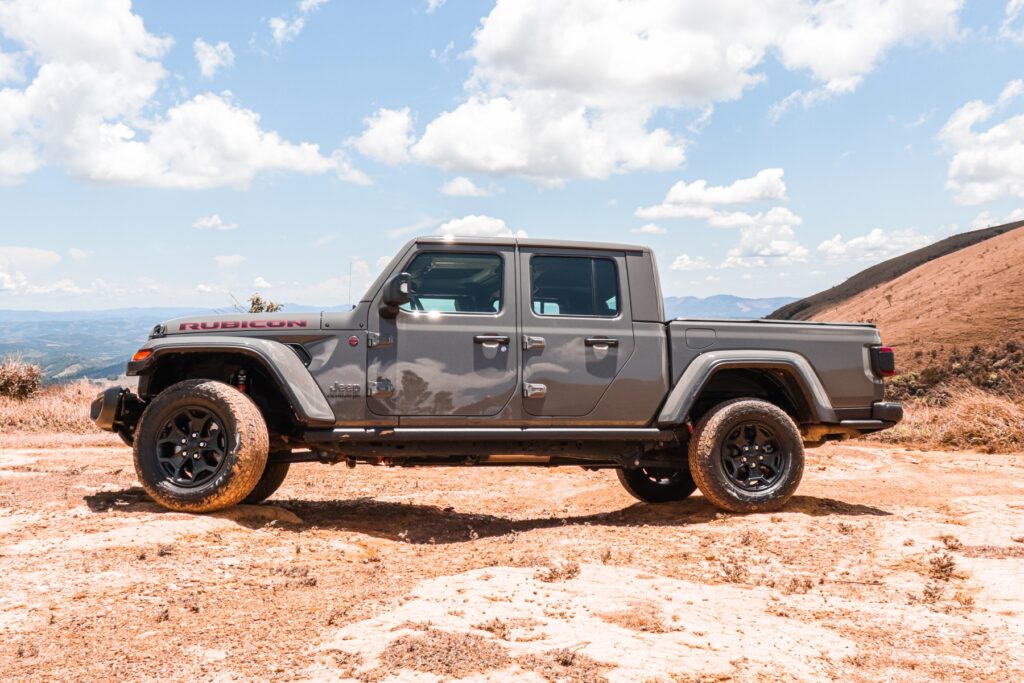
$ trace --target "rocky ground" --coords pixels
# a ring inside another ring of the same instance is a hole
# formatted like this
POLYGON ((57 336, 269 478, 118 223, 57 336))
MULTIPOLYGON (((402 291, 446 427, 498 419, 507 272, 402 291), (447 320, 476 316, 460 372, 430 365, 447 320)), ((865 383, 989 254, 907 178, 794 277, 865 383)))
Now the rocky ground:
POLYGON ((443 469, 397 470, 297 465, 278 495, 267 504, 202 517, 166 512, 149 502, 136 483, 128 448, 14 448, 4 442, 0 455, 0 679, 6 681, 73 680, 358 680, 689 681, 693 680, 1010 681, 1024 678, 1024 456, 921 452, 867 444, 835 445, 809 452, 810 461, 799 495, 780 513, 739 516, 718 513, 700 497, 664 506, 637 505, 619 486, 613 473, 562 469, 443 469))

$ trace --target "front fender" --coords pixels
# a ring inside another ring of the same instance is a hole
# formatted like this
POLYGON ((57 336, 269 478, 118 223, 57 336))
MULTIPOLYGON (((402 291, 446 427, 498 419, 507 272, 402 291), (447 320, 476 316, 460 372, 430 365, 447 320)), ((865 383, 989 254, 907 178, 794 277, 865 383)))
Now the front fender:
POLYGON ((714 373, 724 369, 758 369, 781 370, 792 374, 797 380, 816 422, 825 423, 835 423, 839 421, 821 381, 806 358, 793 352, 777 351, 722 350, 709 352, 696 357, 685 370, 666 400, 658 417, 658 424, 665 427, 678 425, 684 422, 698 397, 714 373))
POLYGON ((146 375, 153 371, 161 359, 173 354, 204 353, 237 353, 255 359, 276 382, 291 404, 300 422, 309 425, 323 426, 335 424, 335 417, 324 395, 305 366, 294 352, 282 343, 266 339, 222 336, 204 334, 201 338, 188 336, 170 337, 150 340, 142 349, 151 349, 153 353, 143 360, 128 363, 127 375, 146 375))

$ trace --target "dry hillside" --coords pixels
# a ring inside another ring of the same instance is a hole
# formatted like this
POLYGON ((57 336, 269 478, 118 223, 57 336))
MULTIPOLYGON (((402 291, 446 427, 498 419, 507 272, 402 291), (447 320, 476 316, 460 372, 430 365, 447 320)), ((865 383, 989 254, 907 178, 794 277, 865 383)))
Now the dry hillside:
POLYGON ((926 263, 904 274, 818 312, 813 319, 827 321, 871 321, 878 326, 885 342, 896 347, 899 369, 918 369, 948 357, 955 348, 965 351, 976 346, 987 347, 1024 338, 1024 229, 1015 229, 926 263))
POLYGON ((785 305, 766 317, 773 319, 794 320, 825 319, 817 317, 823 312, 903 275, 925 264, 1024 226, 1024 220, 954 235, 919 249, 887 260, 870 267, 850 277, 834 287, 785 305))

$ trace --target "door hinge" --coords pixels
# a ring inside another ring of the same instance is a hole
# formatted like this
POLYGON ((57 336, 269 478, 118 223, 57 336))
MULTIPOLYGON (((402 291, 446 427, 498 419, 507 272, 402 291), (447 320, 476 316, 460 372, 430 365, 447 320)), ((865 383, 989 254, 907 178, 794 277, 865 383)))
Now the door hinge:
POLYGON ((526 398, 544 398, 546 395, 547 388, 545 384, 537 383, 524 383, 523 388, 523 396, 526 398))
POLYGON ((367 386, 367 396, 375 398, 386 398, 390 397, 394 394, 395 390, 393 383, 389 380, 385 378, 380 378, 375 381, 368 381, 367 386))
POLYGON ((393 337, 390 335, 382 335, 376 332, 367 332, 367 347, 374 348, 387 347, 393 345, 394 341, 393 337))
POLYGON ((522 348, 525 350, 537 350, 545 348, 545 338, 537 336, 523 335, 522 340, 522 348))

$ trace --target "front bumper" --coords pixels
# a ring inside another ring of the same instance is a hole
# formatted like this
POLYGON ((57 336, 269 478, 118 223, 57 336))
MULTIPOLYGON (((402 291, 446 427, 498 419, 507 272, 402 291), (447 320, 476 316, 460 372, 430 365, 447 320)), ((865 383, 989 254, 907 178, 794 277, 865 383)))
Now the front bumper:
POLYGON ((124 387, 110 387, 99 394, 90 405, 90 416, 92 420, 100 429, 117 433, 128 446, 133 444, 135 428, 145 406, 144 402, 129 389, 124 387))

